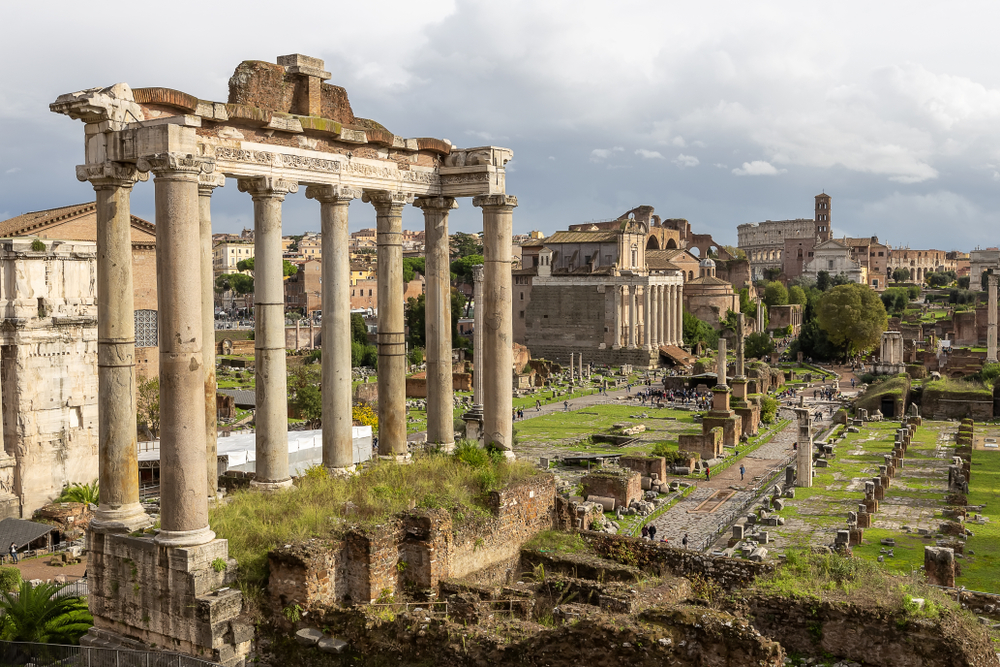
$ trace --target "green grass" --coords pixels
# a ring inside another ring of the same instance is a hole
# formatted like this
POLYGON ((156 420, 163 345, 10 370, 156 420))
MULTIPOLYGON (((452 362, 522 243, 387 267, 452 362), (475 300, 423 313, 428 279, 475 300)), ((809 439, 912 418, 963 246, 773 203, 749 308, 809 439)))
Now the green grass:
POLYGON ((671 441, 676 445, 676 434, 694 425, 694 412, 668 409, 659 409, 636 405, 621 406, 615 405, 597 405, 574 411, 553 413, 515 423, 519 439, 527 443, 541 443, 570 448, 575 451, 601 453, 612 452, 633 454, 649 452, 656 442, 671 441), (631 447, 620 448, 605 444, 596 445, 581 441, 596 433, 606 432, 613 424, 624 421, 646 424, 647 432, 640 434, 642 441, 631 447), (649 415, 646 419, 638 418, 642 414, 649 415))
POLYGON ((967 526, 975 534, 966 541, 966 559, 958 561, 963 572, 956 580, 957 585, 965 586, 970 589, 995 593, 1000 593, 1000 531, 1000 452, 974 449, 972 453, 972 460, 970 490, 967 501, 971 505, 985 505, 981 514, 990 519, 989 523, 981 525, 972 523, 967 526), (969 555, 970 549, 975 555, 969 555))
POLYGON ((239 562, 241 582, 260 585, 267 578, 267 553, 278 546, 311 538, 328 537, 351 526, 373 527, 407 508, 412 500, 419 508, 446 508, 456 524, 487 519, 486 501, 488 492, 529 478, 541 473, 526 462, 491 459, 481 450, 460 450, 454 455, 417 455, 409 465, 400 465, 393 462, 373 462, 357 475, 347 478, 330 478, 321 467, 313 468, 288 491, 266 494, 250 489, 232 492, 227 503, 211 508, 211 524, 219 538, 229 539, 229 554, 239 562), (347 502, 353 503, 354 510, 345 515, 347 502))
POLYGON ((547 553, 582 553, 592 551, 591 547, 583 540, 577 532, 567 532, 555 530, 548 530, 540 533, 524 544, 525 548, 547 553))

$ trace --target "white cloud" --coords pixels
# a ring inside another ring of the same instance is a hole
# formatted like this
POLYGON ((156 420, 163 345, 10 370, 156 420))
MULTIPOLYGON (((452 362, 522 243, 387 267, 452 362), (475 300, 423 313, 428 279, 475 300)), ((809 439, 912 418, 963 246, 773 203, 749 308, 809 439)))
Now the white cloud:
POLYGON ((635 154, 647 159, 665 159, 661 153, 657 151, 652 151, 645 149, 636 149, 635 154))
POLYGON ((744 162, 741 168, 736 168, 732 170, 733 174, 739 176, 771 176, 786 173, 786 169, 778 169, 766 161, 760 160, 756 160, 751 162, 744 162))
POLYGON ((549 156, 547 160, 554 161, 556 160, 555 156, 549 156))
POLYGON ((614 148, 608 149, 592 149, 590 156, 590 161, 597 162, 609 158, 616 152, 620 152, 624 151, 624 148, 620 146, 615 146, 614 148))
POLYGON ((679 154, 672 162, 683 168, 698 166, 701 163, 697 157, 683 154, 679 154))
POLYGON ((8 169, 3 173, 7 174, 11 174, 16 173, 22 170, 21 167, 15 167, 8 169))

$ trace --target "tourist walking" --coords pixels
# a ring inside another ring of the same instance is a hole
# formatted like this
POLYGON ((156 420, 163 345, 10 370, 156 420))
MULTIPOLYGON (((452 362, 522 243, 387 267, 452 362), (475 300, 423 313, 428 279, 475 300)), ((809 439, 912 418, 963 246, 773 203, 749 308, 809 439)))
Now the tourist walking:
POLYGON ((650 541, 655 541, 656 528, 655 525, 650 525, 648 529, 649 537, 650 541))
POLYGON ((684 536, 682 539, 682 545, 684 549, 687 549, 688 541, 688 535, 686 532, 684 536))
POLYGON ((741 477, 741 481, 745 480, 744 479, 745 470, 745 466, 741 463, 739 470, 741 477))
POLYGON ((706 481, 710 481, 710 466, 706 466, 705 471, 706 481))
POLYGON ((568 411, 568 407, 569 405, 568 401, 564 401, 564 411, 568 411))
POLYGON ((644 525, 641 530, 641 535, 642 539, 648 539, 649 537, 649 529, 648 527, 644 525))
POLYGON ((11 557, 13 563, 16 564, 19 562, 16 544, 12 542, 9 548, 9 553, 11 557))

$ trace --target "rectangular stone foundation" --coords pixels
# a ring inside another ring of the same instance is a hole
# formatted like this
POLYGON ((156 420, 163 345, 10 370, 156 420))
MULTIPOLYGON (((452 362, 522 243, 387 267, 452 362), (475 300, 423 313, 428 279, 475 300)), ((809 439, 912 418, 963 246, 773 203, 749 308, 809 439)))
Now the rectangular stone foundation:
POLYGON ((186 654, 231 667, 243 664, 249 650, 254 631, 252 625, 239 619, 242 609, 242 595, 238 590, 222 589, 235 580, 236 562, 228 558, 228 541, 216 540, 196 547, 170 548, 155 544, 150 536, 133 537, 126 535, 89 532, 89 609, 94 618, 94 629, 80 641, 84 645, 135 647, 137 641, 147 650, 152 647, 186 654), (223 563, 221 571, 215 569, 223 563))
POLYGON ((721 427, 723 432, 723 445, 726 447, 735 447, 739 442, 742 431, 741 417, 731 411, 727 412, 719 412, 712 410, 707 413, 702 422, 703 433, 708 433, 712 428, 721 427))

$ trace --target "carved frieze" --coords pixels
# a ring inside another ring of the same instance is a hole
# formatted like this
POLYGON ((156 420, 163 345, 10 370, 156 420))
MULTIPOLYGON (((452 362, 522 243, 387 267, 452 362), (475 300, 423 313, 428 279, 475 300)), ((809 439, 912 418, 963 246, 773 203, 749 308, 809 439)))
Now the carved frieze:
POLYGON ((221 161, 270 166, 274 168, 285 168, 328 173, 355 177, 394 180, 433 186, 438 184, 439 176, 432 172, 410 170, 401 172, 394 163, 392 167, 371 164, 348 160, 338 160, 267 151, 242 149, 217 145, 215 149, 216 158, 221 161))
POLYGON ((213 173, 215 166, 214 159, 183 153, 165 152, 138 158, 136 166, 140 172, 169 173, 186 173, 198 175, 213 173))

